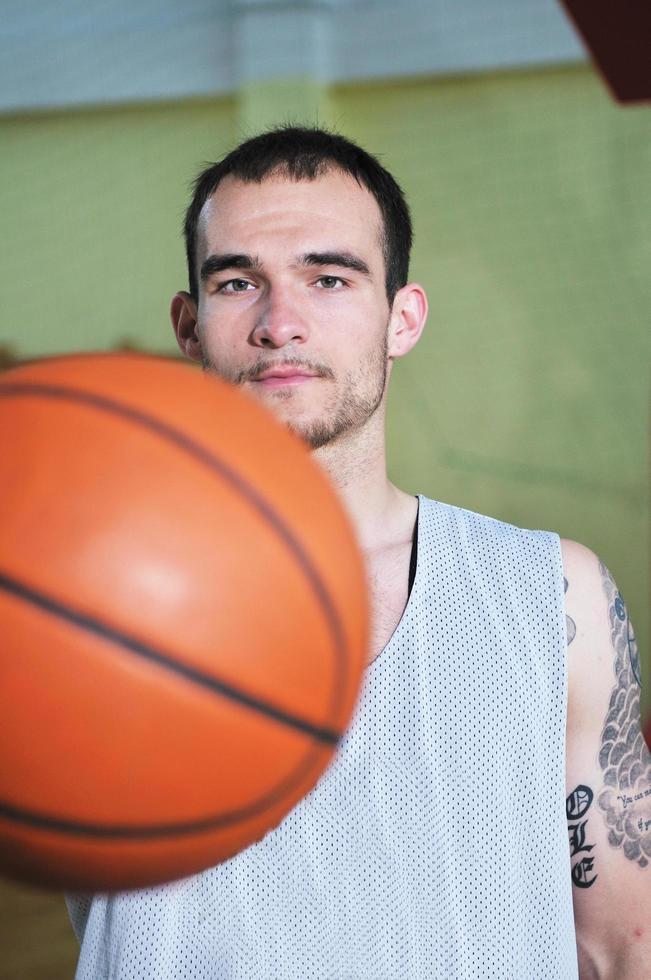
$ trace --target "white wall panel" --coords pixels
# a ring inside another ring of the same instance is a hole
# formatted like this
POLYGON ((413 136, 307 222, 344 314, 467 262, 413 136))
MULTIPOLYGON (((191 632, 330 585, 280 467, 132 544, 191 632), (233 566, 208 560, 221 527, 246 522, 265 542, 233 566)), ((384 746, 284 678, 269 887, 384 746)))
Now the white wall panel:
POLYGON ((557 0, 317 0, 49 0, 0 0, 0 112, 226 93, 247 82, 270 78, 309 75, 328 82, 438 73, 453 73, 579 60, 585 55, 557 0))
POLYGON ((212 94, 229 90, 234 73, 232 17, 227 5, 209 0, 49 0, 24 0, 10 4, 0 0, 0 110, 108 103, 212 94))
POLYGON ((583 60, 584 52, 563 12, 555 0, 411 0, 401 3, 384 0, 360 0, 350 3, 341 3, 333 26, 334 74, 338 80, 414 74, 451 73, 583 60))

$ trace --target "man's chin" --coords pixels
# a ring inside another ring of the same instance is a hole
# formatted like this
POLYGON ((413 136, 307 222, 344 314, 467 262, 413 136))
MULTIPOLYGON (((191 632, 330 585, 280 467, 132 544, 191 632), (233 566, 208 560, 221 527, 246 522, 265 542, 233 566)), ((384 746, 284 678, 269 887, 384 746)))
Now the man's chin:
POLYGON ((321 448, 333 440, 339 433, 336 425, 324 423, 323 420, 297 419, 298 406, 295 400, 299 392, 292 387, 265 388, 254 382, 240 382, 217 371, 205 361, 204 370, 217 374, 225 380, 241 387, 257 401, 265 407, 290 431, 304 442, 312 450, 321 448))
POLYGON ((336 434, 332 425, 325 422, 321 419, 298 417, 294 406, 285 410, 287 399, 276 400, 263 398, 258 399, 287 429, 308 445, 310 449, 320 448, 330 442, 336 434))
POLYGON ((291 388, 274 388, 264 389, 254 383, 244 385, 245 390, 249 393, 293 433, 314 448, 312 444, 314 438, 321 445, 330 438, 322 422, 299 417, 300 409, 296 399, 296 392, 291 388))
POLYGON ((320 448, 330 442, 335 434, 332 430, 331 426, 327 426, 322 422, 313 422, 297 420, 293 418, 284 417, 282 413, 274 413, 287 429, 307 444, 309 448, 313 450, 320 448))

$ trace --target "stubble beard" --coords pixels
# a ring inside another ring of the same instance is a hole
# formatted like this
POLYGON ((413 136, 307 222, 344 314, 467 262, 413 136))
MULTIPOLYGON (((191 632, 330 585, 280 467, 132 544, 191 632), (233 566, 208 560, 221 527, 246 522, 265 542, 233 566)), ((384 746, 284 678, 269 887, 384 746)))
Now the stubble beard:
MULTIPOLYGON (((347 434, 362 428, 375 413, 383 400, 387 380, 388 328, 383 335, 382 342, 363 365, 355 372, 350 372, 346 375, 331 416, 303 423, 279 414, 281 421, 313 450, 320 449, 347 434)), ((251 380, 275 362, 260 362, 255 367, 233 374, 220 369, 204 356, 202 360, 203 369, 218 376, 227 381, 239 385, 251 380)), ((282 363, 302 366, 316 373, 328 383, 335 380, 333 372, 325 365, 292 356, 282 358, 282 363)), ((274 390, 274 402, 289 402, 295 396, 291 388, 274 390)), ((273 405, 265 401, 273 413, 273 405)))

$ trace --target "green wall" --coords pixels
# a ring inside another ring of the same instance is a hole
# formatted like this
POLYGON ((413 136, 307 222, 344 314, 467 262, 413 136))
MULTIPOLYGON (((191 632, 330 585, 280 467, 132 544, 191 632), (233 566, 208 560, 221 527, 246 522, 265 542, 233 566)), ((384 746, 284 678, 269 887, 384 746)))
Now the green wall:
MULTIPOLYGON (((392 477, 406 487, 525 526, 548 527, 593 547, 609 565, 627 599, 646 658, 649 630, 648 398, 650 353, 651 163, 650 109, 617 107, 588 68, 572 69, 336 87, 328 93, 286 81, 247 90, 237 98, 64 113, 0 118, 0 202, 6 245, 0 273, 4 318, 1 342, 21 356, 81 349, 100 349, 128 342, 156 351, 175 350, 166 314, 170 295, 186 283, 180 228, 190 180, 198 169, 265 122, 328 121, 381 156, 409 193, 417 235, 412 274, 426 286, 431 300, 430 322, 419 348, 396 369, 388 430, 392 477)), ((645 707, 651 711, 649 660, 645 659, 645 707)))
POLYGON ((12 344, 21 355, 106 348, 125 338, 147 348, 173 350, 168 323, 169 299, 176 289, 185 286, 184 255, 180 229, 190 182, 203 161, 217 158, 235 139, 233 104, 225 100, 174 105, 152 105, 95 111, 0 118, 0 206, 8 248, 0 269, 0 293, 3 297, 4 321, 1 342, 12 344))

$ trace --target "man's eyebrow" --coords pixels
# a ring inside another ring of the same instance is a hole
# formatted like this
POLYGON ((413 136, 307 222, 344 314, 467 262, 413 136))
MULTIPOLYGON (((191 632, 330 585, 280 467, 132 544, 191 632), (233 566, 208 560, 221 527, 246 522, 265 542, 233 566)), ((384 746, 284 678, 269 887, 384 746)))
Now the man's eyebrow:
POLYGON ((227 269, 236 269, 252 271, 259 271, 261 267, 260 260, 255 256, 239 253, 224 253, 222 254, 212 254, 202 263, 200 271, 200 277, 203 282, 212 275, 227 269))
MULTIPOLYGON (((262 263, 257 256, 241 253, 214 253, 204 260, 200 269, 200 280, 204 281, 212 275, 228 269, 236 269, 250 271, 261 271, 262 263)), ((360 258, 349 252, 335 250, 322 252, 310 252, 299 256, 297 264, 307 266, 336 266, 353 270, 370 277, 370 267, 360 258)))
POLYGON ((324 252, 310 252, 300 256, 298 261, 300 265, 317 266, 337 266, 350 269, 361 273, 370 277, 370 270, 367 264, 360 258, 349 252, 329 251, 324 252))

